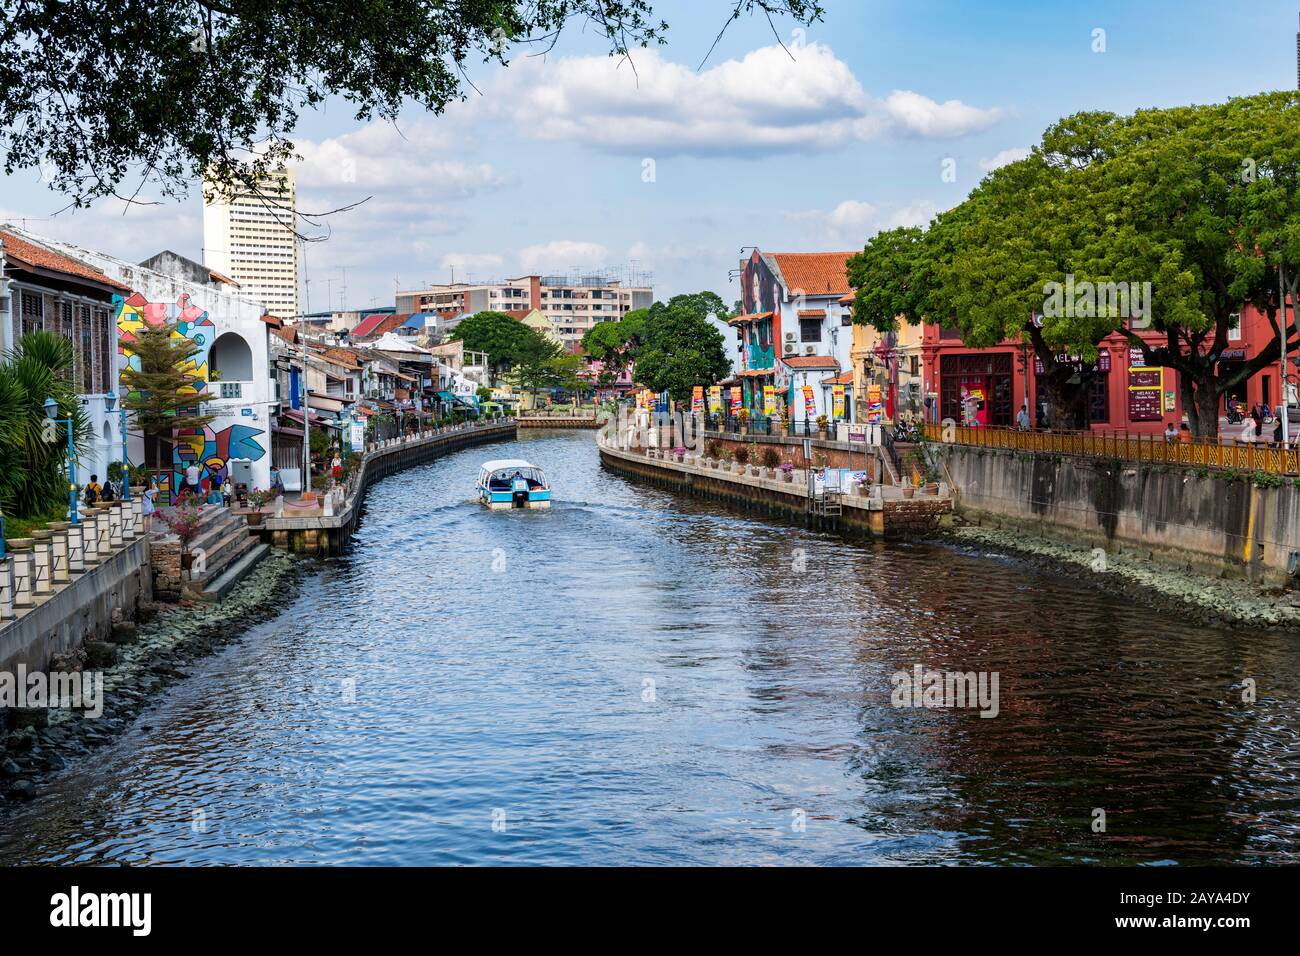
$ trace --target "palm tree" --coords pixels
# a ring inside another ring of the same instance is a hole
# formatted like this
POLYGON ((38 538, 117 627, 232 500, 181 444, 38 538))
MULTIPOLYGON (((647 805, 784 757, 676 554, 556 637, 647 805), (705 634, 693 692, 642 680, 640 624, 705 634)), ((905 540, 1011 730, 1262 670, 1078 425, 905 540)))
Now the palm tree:
POLYGON ((66 460, 67 438, 65 426, 47 424, 44 402, 51 397, 58 404, 58 419, 73 419, 75 454, 83 453, 89 430, 89 419, 81 403, 73 375, 76 356, 71 341, 48 331, 34 331, 24 336, 0 365, 0 483, 0 511, 18 517, 34 517, 59 507, 67 498, 66 460))

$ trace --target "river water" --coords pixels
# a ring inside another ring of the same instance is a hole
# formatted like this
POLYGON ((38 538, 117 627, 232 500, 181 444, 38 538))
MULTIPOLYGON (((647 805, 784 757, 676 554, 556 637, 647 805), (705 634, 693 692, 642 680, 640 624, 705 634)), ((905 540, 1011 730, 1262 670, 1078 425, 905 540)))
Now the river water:
POLYGON ((1300 861, 1300 639, 1193 627, 1014 560, 931 544, 857 544, 636 484, 601 470, 591 433, 533 432, 511 442, 467 450, 385 479, 370 489, 363 522, 347 555, 317 565, 281 615, 197 666, 118 742, 46 782, 38 800, 0 818, 0 863, 99 862, 223 864, 579 864, 1294 863, 1300 861), (998 712, 892 706, 891 674, 914 667, 998 673, 998 712), (553 483, 555 507, 541 512, 484 512, 471 497, 480 461, 517 455, 544 466, 553 483), (1241 702, 1244 679, 1256 681, 1257 702, 1241 702), (1095 810, 1105 811, 1105 833, 1094 832, 1095 810))

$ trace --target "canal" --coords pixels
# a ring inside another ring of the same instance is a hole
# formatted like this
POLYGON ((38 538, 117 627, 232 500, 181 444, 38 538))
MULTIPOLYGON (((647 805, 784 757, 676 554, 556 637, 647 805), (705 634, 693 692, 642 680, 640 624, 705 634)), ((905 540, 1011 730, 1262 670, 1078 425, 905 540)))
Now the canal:
POLYGON ((117 742, 43 783, 40 798, 0 818, 0 863, 385 864, 577 864, 1300 863, 1300 644, 1295 637, 1195 628, 1020 562, 931 544, 855 544, 633 483, 601 471, 591 433, 537 432, 516 441, 462 451, 375 484, 353 547, 343 556, 315 566, 281 615, 196 666, 117 742), (984 719, 977 710, 894 708, 890 675, 914 667, 998 673, 998 716, 984 719), (553 478, 552 511, 485 513, 471 498, 479 462, 514 455, 538 462, 553 478), (1258 701, 1241 702, 1244 679, 1256 680, 1258 701), (1094 810, 1105 810, 1106 833, 1093 833, 1094 810))

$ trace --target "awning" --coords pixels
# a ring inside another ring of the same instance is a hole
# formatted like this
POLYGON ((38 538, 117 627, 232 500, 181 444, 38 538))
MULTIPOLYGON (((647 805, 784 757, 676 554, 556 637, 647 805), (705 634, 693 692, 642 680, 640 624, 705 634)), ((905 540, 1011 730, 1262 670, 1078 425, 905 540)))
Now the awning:
POLYGON ((342 411, 347 403, 341 400, 313 394, 309 394, 308 399, 308 403, 309 407, 317 410, 337 413, 342 411))
POLYGON ((476 410, 476 406, 472 400, 459 396, 454 397, 455 402, 471 410, 476 410))
POLYGON ((435 394, 440 401, 448 403, 455 403, 455 397, 452 393, 445 391, 439 391, 435 394))

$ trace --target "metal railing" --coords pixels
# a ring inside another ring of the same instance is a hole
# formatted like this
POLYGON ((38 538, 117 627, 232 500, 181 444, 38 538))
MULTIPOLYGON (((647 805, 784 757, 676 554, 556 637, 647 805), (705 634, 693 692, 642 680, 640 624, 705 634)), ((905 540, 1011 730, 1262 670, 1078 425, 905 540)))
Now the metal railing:
MULTIPOLYGON (((697 425, 702 424, 706 430, 739 435, 743 426, 748 435, 756 436, 814 438, 822 438, 822 431, 814 420, 792 420, 774 416, 751 415, 745 420, 738 416, 706 415, 694 417, 697 425)), ((832 438, 835 434, 834 423, 829 423, 826 438, 832 438)))
POLYGON ((1223 469, 1279 475, 1300 474, 1300 451, 1295 447, 1285 448, 1260 442, 1194 440, 1190 442, 1169 441, 1161 434, 1131 434, 1127 432, 1088 432, 1019 430, 1012 428, 988 426, 945 426, 940 423, 925 423, 924 434, 928 441, 1044 454, 1223 469))

